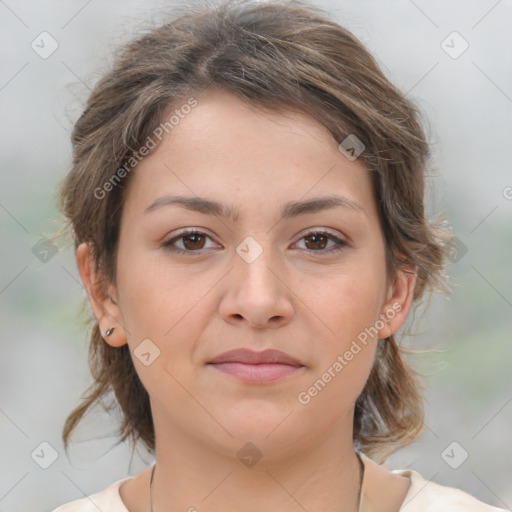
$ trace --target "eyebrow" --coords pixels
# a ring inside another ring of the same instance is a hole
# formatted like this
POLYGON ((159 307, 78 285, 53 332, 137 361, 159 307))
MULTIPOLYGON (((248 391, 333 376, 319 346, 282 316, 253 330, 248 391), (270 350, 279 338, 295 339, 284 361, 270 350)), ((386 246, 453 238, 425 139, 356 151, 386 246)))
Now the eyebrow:
MULTIPOLYGON (((177 205, 192 211, 198 212, 202 214, 219 216, 236 222, 239 215, 239 209, 231 205, 200 197, 174 196, 164 196, 157 199, 149 206, 144 211, 144 215, 165 206, 172 205, 177 205)), ((281 219, 287 219, 302 215, 340 207, 364 214, 366 213, 362 206, 347 197, 336 195, 319 197, 304 201, 291 201, 285 204, 281 209, 281 219)))

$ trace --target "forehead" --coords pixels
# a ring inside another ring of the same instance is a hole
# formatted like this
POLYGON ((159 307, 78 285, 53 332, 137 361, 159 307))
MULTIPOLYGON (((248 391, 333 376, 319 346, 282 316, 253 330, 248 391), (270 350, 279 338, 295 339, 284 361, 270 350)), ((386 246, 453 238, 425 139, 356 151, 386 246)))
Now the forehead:
POLYGON ((350 161, 338 150, 338 144, 327 129, 310 116, 289 111, 281 112, 261 111, 247 104, 234 95, 223 90, 212 90, 197 98, 197 105, 179 118, 179 122, 163 137, 161 144, 139 163, 131 178, 127 202, 145 210, 156 198, 170 193, 206 197, 238 205, 237 209, 243 218, 245 208, 263 214, 271 203, 277 207, 291 200, 335 193, 340 193, 358 203, 364 203, 367 210, 374 203, 372 187, 368 172, 360 160, 350 161))

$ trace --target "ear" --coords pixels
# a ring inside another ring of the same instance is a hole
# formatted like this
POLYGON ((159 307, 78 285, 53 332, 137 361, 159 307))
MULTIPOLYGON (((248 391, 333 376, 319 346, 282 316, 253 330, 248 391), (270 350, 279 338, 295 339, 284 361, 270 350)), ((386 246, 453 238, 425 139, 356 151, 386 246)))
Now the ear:
POLYGON ((385 339, 395 334, 404 323, 407 317, 413 301, 413 296, 417 277, 416 272, 416 268, 412 266, 408 266, 398 270, 394 282, 389 286, 386 301, 383 306, 380 317, 384 326, 379 331, 377 336, 381 339, 385 339))
POLYGON ((76 255, 78 268, 87 293, 92 308, 99 325, 101 333, 108 344, 114 347, 124 346, 127 342, 121 311, 116 299, 116 292, 115 285, 109 284, 106 290, 105 285, 101 283, 99 275, 96 268, 92 249, 89 244, 83 243, 78 246, 76 255), (108 329, 114 327, 112 334, 108 338, 104 334, 108 329))

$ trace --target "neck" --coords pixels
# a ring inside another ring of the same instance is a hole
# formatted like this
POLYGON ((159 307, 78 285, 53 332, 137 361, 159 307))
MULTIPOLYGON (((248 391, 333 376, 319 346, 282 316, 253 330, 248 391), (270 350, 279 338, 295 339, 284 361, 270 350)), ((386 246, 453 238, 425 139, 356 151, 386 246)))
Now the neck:
MULTIPOLYGON (((347 414, 349 422, 341 422, 337 427, 321 436, 313 436, 318 441, 300 446, 291 446, 288 456, 272 456, 277 448, 268 440, 261 439, 255 443, 263 457, 253 466, 249 456, 244 462, 235 455, 243 443, 233 441, 234 449, 230 451, 224 447, 214 450, 183 433, 162 425, 155 413, 155 429, 157 442, 155 471, 153 476, 152 489, 153 512, 181 510, 193 511, 214 510, 256 512, 269 509, 275 512, 286 512, 303 509, 313 512, 332 510, 343 512, 358 510, 361 469, 352 441, 351 421, 351 416, 347 414)), ((283 454, 282 443, 279 449, 283 454)))

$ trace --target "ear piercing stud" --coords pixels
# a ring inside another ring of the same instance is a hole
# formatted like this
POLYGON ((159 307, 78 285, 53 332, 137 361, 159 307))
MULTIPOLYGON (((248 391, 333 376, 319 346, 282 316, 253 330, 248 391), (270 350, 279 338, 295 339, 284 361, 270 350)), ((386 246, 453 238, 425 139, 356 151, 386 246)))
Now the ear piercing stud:
POLYGON ((108 329, 107 330, 104 335, 106 337, 110 336, 114 330, 114 328, 112 327, 108 329))

